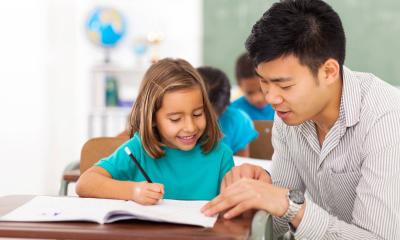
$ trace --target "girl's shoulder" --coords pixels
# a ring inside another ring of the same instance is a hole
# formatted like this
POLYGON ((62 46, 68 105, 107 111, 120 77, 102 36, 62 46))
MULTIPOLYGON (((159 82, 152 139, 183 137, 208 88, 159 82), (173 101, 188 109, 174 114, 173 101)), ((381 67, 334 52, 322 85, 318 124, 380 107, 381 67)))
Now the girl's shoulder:
POLYGON ((128 139, 125 143, 126 144, 140 144, 141 146, 141 141, 140 136, 138 132, 135 132, 133 137, 128 139))
POLYGON ((227 145, 221 140, 217 141, 214 147, 210 152, 210 153, 219 154, 217 153, 224 154, 229 154, 233 155, 233 153, 230 147, 227 145))
POLYGON ((132 150, 137 153, 141 152, 142 150, 142 144, 140 136, 138 133, 139 132, 136 132, 133 137, 129 139, 124 143, 122 147, 125 148, 127 146, 132 150))

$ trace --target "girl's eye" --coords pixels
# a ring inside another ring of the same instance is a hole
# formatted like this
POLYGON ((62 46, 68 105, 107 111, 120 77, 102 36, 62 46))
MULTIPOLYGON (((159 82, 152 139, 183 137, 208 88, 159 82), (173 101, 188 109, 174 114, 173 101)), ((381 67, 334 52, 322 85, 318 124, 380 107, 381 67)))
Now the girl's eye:
POLYGON ((179 118, 175 119, 168 119, 172 122, 177 122, 181 119, 179 118))
POLYGON ((196 112, 198 113, 193 113, 194 118, 195 117, 199 117, 203 115, 203 112, 196 112))

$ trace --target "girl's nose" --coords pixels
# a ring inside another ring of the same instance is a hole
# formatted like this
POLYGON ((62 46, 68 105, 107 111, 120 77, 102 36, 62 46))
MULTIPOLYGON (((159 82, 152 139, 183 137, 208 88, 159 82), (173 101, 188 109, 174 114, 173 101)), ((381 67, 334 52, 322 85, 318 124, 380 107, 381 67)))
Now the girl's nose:
POLYGON ((186 120, 185 123, 185 128, 184 130, 188 132, 192 132, 194 131, 196 127, 195 128, 195 124, 192 118, 188 118, 187 122, 186 120))

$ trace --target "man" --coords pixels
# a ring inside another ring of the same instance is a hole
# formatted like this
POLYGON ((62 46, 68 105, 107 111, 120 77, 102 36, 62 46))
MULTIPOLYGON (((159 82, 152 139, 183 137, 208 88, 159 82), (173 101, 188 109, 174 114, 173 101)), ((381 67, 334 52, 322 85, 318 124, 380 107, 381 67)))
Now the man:
POLYGON ((355 72, 343 66, 345 55, 345 36, 339 16, 329 5, 319 0, 288 0, 274 4, 254 26, 245 46, 256 66, 256 71, 261 78, 261 86, 264 94, 277 113, 272 132, 274 149, 272 179, 274 184, 263 170, 255 166, 245 165, 235 168, 225 176, 222 186, 222 193, 201 209, 207 216, 226 210, 224 218, 232 218, 249 209, 262 209, 274 215, 274 230, 277 235, 290 229, 297 239, 400 239, 400 92, 371 74, 355 72))

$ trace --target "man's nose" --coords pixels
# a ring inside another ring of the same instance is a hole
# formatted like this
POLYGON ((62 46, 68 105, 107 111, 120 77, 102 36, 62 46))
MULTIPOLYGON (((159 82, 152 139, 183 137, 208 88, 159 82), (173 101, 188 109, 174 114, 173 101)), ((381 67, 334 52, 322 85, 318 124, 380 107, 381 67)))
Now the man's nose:
POLYGON ((283 101, 283 99, 278 90, 274 87, 270 87, 268 91, 265 95, 265 98, 268 103, 272 105, 276 105, 282 103, 283 101))

